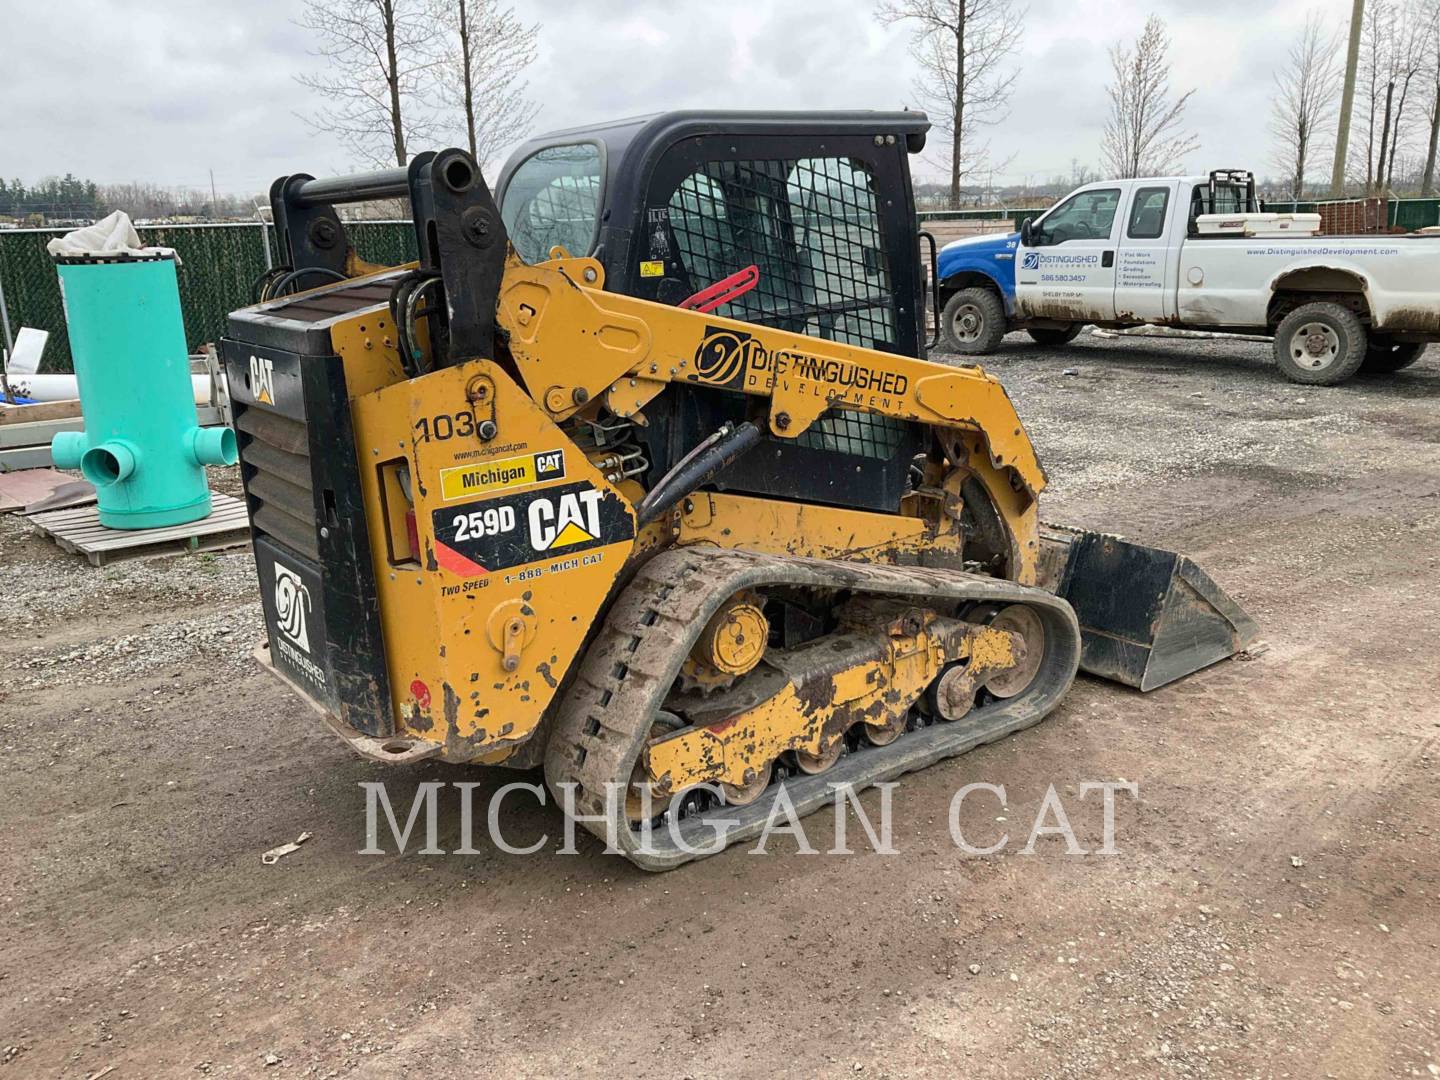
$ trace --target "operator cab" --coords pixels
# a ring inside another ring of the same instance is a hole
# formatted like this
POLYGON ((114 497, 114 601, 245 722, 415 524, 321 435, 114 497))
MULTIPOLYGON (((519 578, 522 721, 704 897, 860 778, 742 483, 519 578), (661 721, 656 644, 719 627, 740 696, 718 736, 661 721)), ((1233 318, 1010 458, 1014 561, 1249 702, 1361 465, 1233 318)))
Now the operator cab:
MULTIPOLYGON (((756 283, 715 310, 717 315, 888 352, 923 357, 925 292, 908 158, 922 149, 930 122, 919 112, 690 112, 659 114, 546 134, 520 146, 503 168, 495 191, 511 243, 526 262, 544 261, 555 247, 602 262, 607 290, 675 306, 753 266, 756 283)), ((926 448, 917 426, 875 415, 835 410, 795 441, 772 439, 721 474, 719 488, 893 512, 908 487, 909 463, 926 448)), ((660 472, 684 453, 681 435, 745 418, 745 396, 708 388, 673 386, 645 412, 650 422, 640 434, 660 472)))

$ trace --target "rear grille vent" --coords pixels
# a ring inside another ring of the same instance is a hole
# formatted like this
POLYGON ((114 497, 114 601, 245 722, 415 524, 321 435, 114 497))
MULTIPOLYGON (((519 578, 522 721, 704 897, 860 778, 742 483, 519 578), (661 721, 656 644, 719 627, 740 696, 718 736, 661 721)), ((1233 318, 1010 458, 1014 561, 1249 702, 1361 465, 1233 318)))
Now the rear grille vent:
POLYGON ((237 418, 237 428, 243 435, 240 453, 242 463, 250 469, 246 487, 252 502, 252 522, 254 527, 301 554, 318 561, 319 555, 307 431, 303 423, 257 408, 249 408, 237 418))

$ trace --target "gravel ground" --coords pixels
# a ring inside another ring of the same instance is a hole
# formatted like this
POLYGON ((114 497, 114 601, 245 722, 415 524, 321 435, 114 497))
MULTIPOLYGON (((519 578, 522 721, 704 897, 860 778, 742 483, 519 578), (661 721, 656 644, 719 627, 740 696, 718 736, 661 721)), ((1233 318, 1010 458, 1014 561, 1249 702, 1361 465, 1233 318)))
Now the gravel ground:
MULTIPOLYGON (((582 840, 578 857, 552 855, 560 817, 521 799, 507 818, 513 844, 553 837, 539 856, 364 857, 362 781, 386 777, 397 802, 424 780, 479 780, 481 798, 514 775, 430 764, 388 769, 356 759, 248 658, 262 627, 249 556, 242 552, 93 567, 60 552, 17 518, 0 519, 9 601, 0 613, 0 742, 6 753, 0 843, 0 1076, 304 1075, 308 1076, 640 1074, 663 1076, 1013 1076, 1336 1077, 1440 1075, 1440 880, 1436 637, 1440 619, 1440 355, 1398 375, 1319 390, 1280 381, 1261 343, 1084 337, 1065 350, 1043 351, 1016 335, 985 365, 1004 380, 1050 472, 1044 516, 1190 552, 1261 621, 1269 650, 1144 696, 1084 677, 1045 725, 907 778, 894 794, 897 856, 800 857, 787 839, 768 860, 733 851, 665 876, 646 876, 582 840), (1050 784, 1060 793, 1085 848, 1101 843, 1098 807, 1077 797, 1080 782, 1124 778, 1141 791, 1117 806, 1117 856, 1068 857, 1058 837, 1018 851, 1050 784), (1008 805, 967 803, 966 831, 1019 838, 999 856, 967 858, 950 843, 946 810, 957 787, 977 780, 1006 785, 1008 805), (273 867, 258 855, 304 831, 315 838, 273 867)), ((455 839, 454 805, 444 805, 443 835, 455 839)), ((833 815, 818 814, 813 835, 828 837, 833 815)))
MULTIPOLYGON (((1047 508, 1071 494, 1087 498, 1136 484, 1181 481, 1226 469, 1307 469, 1333 440, 1359 430, 1363 422, 1353 409, 1356 396, 1374 393, 1375 383, 1361 380, 1339 389, 1302 387, 1279 378, 1269 363, 1269 345, 1224 339, 1158 341, 1153 338, 1100 339, 1086 334, 1053 359, 1015 334, 1006 341, 1013 346, 984 365, 1004 381, 1029 431, 1039 446, 1051 480, 1047 508), (1116 431, 1143 435, 1143 454, 1116 453, 1116 431), (1078 410, 1098 414, 1102 422, 1073 423, 1078 410)), ((1357 469, 1362 463, 1327 462, 1327 468, 1357 469)))

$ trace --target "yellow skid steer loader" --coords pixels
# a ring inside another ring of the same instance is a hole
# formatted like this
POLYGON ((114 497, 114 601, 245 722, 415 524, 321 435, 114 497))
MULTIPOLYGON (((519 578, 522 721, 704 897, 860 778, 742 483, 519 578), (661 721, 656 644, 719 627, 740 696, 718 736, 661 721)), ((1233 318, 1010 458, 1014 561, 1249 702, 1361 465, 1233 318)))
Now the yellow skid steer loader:
POLYGON ((408 168, 340 179, 283 176, 271 192, 283 265, 261 280, 259 303, 231 315, 225 353, 268 633, 267 661, 360 753, 393 763, 426 759, 543 768, 552 787, 571 786, 576 811, 641 867, 666 870, 718 845, 757 835, 781 790, 801 814, 829 801, 833 784, 881 782, 1039 722, 1062 698, 1079 668, 1148 690, 1234 653, 1255 633, 1249 618, 1189 559, 1104 536, 1042 527, 1037 499, 1046 479, 1022 424, 999 382, 978 368, 923 360, 926 294, 908 165, 927 127, 920 114, 689 114, 559 134, 523 149, 504 172, 498 206, 473 159, 459 149, 419 155, 408 168), (390 269, 363 261, 334 210, 337 204, 408 198, 418 259, 390 269))

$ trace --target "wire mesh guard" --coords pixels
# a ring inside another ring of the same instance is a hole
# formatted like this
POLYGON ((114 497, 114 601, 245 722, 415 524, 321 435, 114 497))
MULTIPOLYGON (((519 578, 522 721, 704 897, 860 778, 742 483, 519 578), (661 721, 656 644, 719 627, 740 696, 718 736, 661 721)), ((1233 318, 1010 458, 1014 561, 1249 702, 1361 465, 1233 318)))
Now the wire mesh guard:
MULTIPOLYGON (((710 161, 684 179, 670 198, 668 219, 678 258, 695 290, 753 264, 760 268, 759 285, 721 310, 728 317, 854 345, 892 351, 898 346, 892 279, 871 177, 862 162, 839 157, 792 160, 710 161)), ((887 461, 902 443, 903 428, 898 421, 862 413, 833 410, 799 437, 799 444, 887 461)))

